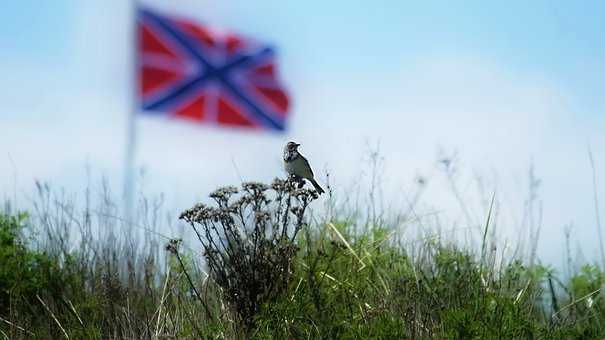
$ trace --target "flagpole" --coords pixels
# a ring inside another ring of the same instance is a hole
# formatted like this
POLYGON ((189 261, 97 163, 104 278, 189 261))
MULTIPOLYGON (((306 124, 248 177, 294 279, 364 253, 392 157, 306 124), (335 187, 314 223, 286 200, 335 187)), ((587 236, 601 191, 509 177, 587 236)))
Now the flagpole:
POLYGON ((126 144, 124 168, 124 218, 127 223, 132 224, 134 219, 135 187, 135 157, 137 136, 136 121, 136 115, 138 108, 138 70, 137 57, 138 40, 137 33, 138 12, 137 0, 132 0, 131 4, 129 39, 128 43, 130 62, 128 66, 130 68, 129 79, 128 111, 126 135, 126 144))

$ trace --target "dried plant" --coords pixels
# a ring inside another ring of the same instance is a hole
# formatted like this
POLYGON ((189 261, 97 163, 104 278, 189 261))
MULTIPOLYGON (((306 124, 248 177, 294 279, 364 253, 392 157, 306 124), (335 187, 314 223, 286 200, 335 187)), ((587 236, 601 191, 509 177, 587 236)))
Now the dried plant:
POLYGON ((280 293, 286 287, 293 269, 292 262, 298 250, 295 241, 297 235, 305 224, 304 216, 310 203, 319 196, 315 191, 297 188, 295 181, 276 179, 269 185, 253 182, 243 183, 241 191, 232 186, 220 188, 209 195, 217 205, 213 207, 200 203, 182 213, 180 218, 191 225, 203 247, 205 259, 216 284, 222 288, 226 299, 241 318, 242 323, 249 329, 253 324, 253 319, 261 305, 280 293))

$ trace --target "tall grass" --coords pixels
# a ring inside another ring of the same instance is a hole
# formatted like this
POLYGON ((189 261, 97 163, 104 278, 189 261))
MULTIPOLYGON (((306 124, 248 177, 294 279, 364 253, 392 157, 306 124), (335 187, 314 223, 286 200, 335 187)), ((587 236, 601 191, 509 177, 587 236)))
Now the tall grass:
MULTIPOLYGON (((599 267, 587 264, 563 277, 534 257, 536 240, 530 240, 526 251, 510 252, 495 239, 497 199, 492 197, 486 210, 474 213, 469 206, 464 218, 475 224, 473 214, 482 216, 483 222, 468 229, 480 240, 479 245, 461 243, 439 224, 428 225, 433 217, 423 218, 415 204, 425 185, 420 179, 406 210, 389 212, 378 198, 380 190, 373 188, 372 204, 350 194, 339 200, 331 190, 322 208, 310 195, 306 204, 315 210, 285 210, 296 222, 285 234, 269 232, 275 217, 283 221, 284 212, 277 216, 276 197, 265 193, 269 186, 257 193, 258 205, 251 205, 252 219, 243 218, 240 224, 229 218, 189 219, 195 228, 205 221, 211 222, 199 238, 190 233, 166 235, 166 226, 176 226, 178 218, 162 213, 162 198, 140 199, 135 221, 123 221, 117 201, 104 183, 97 192, 88 188, 80 198, 52 190, 47 184, 37 184, 37 194, 28 213, 6 212, 0 216, 0 339, 87 339, 108 338, 112 339, 213 338, 219 339, 328 338, 348 339, 357 338, 603 338, 605 334, 605 303, 601 291, 605 276, 599 267), (404 227, 417 229, 417 237, 404 236, 404 227), (265 289, 273 282, 279 282, 270 293, 265 289), (273 267, 287 276, 270 272, 273 267), (284 253, 279 249, 295 249, 284 253)), ((294 188, 282 188, 282 199, 298 199, 294 188)), ((216 209, 231 212, 232 202, 218 200, 216 209)), ((452 162, 448 166, 450 180, 455 181, 452 162)), ((379 162, 379 156, 369 160, 379 162)))

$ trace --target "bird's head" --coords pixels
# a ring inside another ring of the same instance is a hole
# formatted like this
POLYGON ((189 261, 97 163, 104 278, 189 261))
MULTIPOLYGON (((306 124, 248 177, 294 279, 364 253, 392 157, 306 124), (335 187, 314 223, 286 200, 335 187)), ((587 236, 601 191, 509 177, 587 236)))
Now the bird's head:
POLYGON ((287 143, 285 147, 285 151, 291 152, 296 151, 297 151, 297 148, 301 145, 295 142, 290 141, 290 142, 287 143))

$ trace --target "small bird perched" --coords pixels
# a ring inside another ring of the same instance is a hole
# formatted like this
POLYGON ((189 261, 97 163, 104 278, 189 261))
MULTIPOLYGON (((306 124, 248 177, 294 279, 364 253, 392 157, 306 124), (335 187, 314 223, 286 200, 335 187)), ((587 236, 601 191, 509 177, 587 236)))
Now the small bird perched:
POLYGON ((283 156, 284 164, 284 168, 287 173, 291 176, 299 180, 302 178, 306 179, 311 182, 317 192, 320 194, 324 193, 324 191, 319 184, 315 181, 313 172, 306 158, 298 152, 298 148, 300 144, 293 142, 288 142, 285 147, 283 156))

